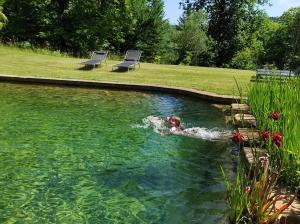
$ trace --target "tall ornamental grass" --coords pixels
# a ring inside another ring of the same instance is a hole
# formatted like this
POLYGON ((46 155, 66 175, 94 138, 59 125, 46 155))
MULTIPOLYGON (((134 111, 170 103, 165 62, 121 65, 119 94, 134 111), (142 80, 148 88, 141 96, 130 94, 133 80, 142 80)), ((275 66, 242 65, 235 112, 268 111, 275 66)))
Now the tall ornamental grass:
POLYGON ((286 183, 296 188, 300 188, 300 78, 288 78, 282 79, 274 78, 270 78, 265 82, 256 82, 251 85, 248 96, 249 104, 254 115, 256 117, 259 130, 264 130, 271 133, 280 133, 282 136, 282 144, 280 150, 276 150, 272 147, 271 140, 265 144, 265 146, 271 156, 271 160, 275 160, 280 159, 283 164, 283 171, 282 180, 286 183), (274 114, 278 116, 275 122, 272 118, 274 114))
MULTIPOLYGON (((225 178, 225 183, 227 191, 227 200, 229 207, 228 211, 229 223, 232 224, 279 224, 279 217, 293 202, 295 198, 291 196, 282 194, 282 191, 276 190, 277 180, 281 173, 281 161, 277 160, 273 165, 276 165, 270 170, 270 163, 267 155, 260 157, 254 153, 255 166, 250 167, 248 175, 240 161, 239 163, 235 179, 233 183, 226 174, 222 171, 225 178), (280 200, 285 200, 285 204, 277 205, 280 200)), ((256 152, 254 148, 252 152, 256 152)))

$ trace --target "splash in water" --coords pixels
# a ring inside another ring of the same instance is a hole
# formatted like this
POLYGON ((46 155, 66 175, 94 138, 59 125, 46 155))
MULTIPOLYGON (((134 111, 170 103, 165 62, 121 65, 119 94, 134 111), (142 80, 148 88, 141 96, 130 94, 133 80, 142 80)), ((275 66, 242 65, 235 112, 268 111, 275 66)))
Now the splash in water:
POLYGON ((230 134, 231 133, 227 130, 210 129, 198 127, 191 127, 193 128, 188 128, 183 130, 181 134, 187 136, 204 139, 207 140, 220 140, 218 139, 228 138, 230 134))
POLYGON ((212 129, 209 129, 201 127, 197 127, 187 128, 182 130, 170 129, 167 125, 166 120, 163 119, 159 117, 153 116, 147 116, 149 117, 143 119, 143 125, 135 125, 131 127, 136 128, 147 128, 152 127, 154 132, 163 135, 169 134, 180 135, 196 138, 213 141, 214 140, 227 139, 230 135, 230 130, 221 130, 216 128, 212 129))
POLYGON ((142 120, 143 124, 136 124, 130 126, 133 128, 139 128, 146 129, 150 127, 151 126, 151 122, 146 118, 145 118, 142 120))

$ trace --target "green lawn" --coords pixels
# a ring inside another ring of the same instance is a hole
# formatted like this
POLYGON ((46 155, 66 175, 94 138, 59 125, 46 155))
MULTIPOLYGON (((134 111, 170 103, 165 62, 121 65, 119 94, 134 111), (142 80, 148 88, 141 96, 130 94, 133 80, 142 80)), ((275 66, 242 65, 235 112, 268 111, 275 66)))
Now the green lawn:
MULTIPOLYGON (((238 95, 234 78, 234 76, 242 87, 246 87, 249 83, 251 77, 256 72, 242 70, 215 68, 184 66, 168 65, 162 65, 146 63, 141 63, 141 69, 129 72, 111 72, 112 65, 118 62, 109 60, 107 66, 100 67, 90 71, 80 70, 82 66, 78 64, 84 59, 73 58, 56 55, 51 55, 48 53, 38 53, 28 50, 21 50, 17 48, 4 46, 0 46, 0 74, 26 76, 47 77, 71 79, 79 79, 129 83, 148 84, 152 84, 168 86, 189 88, 199 90, 211 92, 219 94, 238 95)), ((247 89, 243 88, 244 92, 247 89)))

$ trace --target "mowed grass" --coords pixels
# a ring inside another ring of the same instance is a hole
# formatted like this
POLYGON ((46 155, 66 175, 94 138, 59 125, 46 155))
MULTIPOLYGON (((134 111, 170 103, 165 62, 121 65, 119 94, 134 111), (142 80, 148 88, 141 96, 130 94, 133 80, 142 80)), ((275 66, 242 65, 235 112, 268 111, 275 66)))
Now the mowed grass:
POLYGON ((230 69, 188 66, 174 65, 166 65, 146 63, 141 63, 141 68, 134 71, 126 72, 112 72, 112 66, 120 61, 108 60, 107 64, 92 70, 81 70, 82 66, 80 64, 84 59, 75 58, 63 56, 59 54, 52 54, 46 51, 42 52, 38 52, 0 45, 0 74, 9 75, 45 77, 53 78, 78 79, 104 81, 122 83, 148 84, 187 88, 220 94, 231 95, 238 95, 234 77, 242 88, 243 87, 243 92, 246 93, 246 88, 249 84, 251 76, 256 73, 253 71, 230 69))

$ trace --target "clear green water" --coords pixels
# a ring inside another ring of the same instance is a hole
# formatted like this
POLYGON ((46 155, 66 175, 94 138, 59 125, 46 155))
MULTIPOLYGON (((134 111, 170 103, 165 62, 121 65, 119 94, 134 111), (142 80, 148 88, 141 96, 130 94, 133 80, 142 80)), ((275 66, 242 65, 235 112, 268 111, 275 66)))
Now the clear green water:
POLYGON ((225 219, 224 185, 220 170, 220 164, 229 172, 232 168, 232 160, 230 152, 230 146, 227 141, 209 141, 181 136, 164 136, 154 133, 152 129, 134 128, 134 125, 142 124, 142 119, 150 115, 166 116, 172 114, 178 114, 188 126, 214 128, 226 128, 223 114, 209 104, 191 98, 160 94, 75 88, 47 87, 11 84, 0 84, 0 193, 0 223, 151 223, 199 223, 208 224, 223 223, 225 219))

